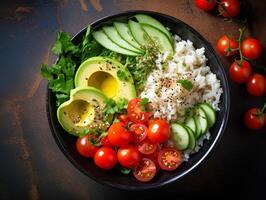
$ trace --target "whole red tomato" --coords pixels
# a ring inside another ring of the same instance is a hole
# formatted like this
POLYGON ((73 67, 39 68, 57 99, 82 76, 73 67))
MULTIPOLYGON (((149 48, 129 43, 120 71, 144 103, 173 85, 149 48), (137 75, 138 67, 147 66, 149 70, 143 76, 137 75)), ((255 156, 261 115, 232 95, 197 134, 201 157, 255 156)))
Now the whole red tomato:
POLYGON ((264 94, 266 90, 266 81, 263 75, 256 73, 252 74, 248 80, 247 85, 247 90, 249 93, 250 94, 254 96, 260 96, 264 94))
POLYGON ((213 10, 216 5, 216 0, 195 0, 195 3, 197 7, 203 10, 208 11, 213 10))
POLYGON ((225 35, 224 35, 220 37, 217 43, 217 48, 220 53, 225 56, 231 56, 235 55, 238 51, 239 44, 238 43, 236 40, 225 35))
POLYGON ((95 164, 102 169, 107 170, 112 168, 116 165, 117 161, 117 155, 115 151, 110 147, 102 147, 95 153, 94 160, 95 164))
POLYGON ((167 121, 159 119, 155 120, 152 120, 154 121, 150 123, 148 129, 148 135, 147 135, 149 140, 153 143, 163 143, 167 141, 170 136, 170 127, 167 121))
POLYGON ((127 145, 131 140, 132 139, 131 134, 127 129, 126 126, 126 124, 121 122, 117 122, 117 123, 112 124, 108 130, 108 138, 110 142, 113 146, 119 146, 119 147, 127 145))
POLYGON ((138 152, 137 148, 131 145, 129 145, 125 147, 120 147, 117 153, 118 160, 120 164, 124 167, 132 169, 133 168, 137 165, 141 157, 139 152, 138 152))
POLYGON ((218 10, 219 10, 219 12, 223 17, 230 18, 234 17, 239 14, 240 10, 240 2, 237 0, 221 0, 218 10))
POLYGON ((241 43, 241 51, 243 56, 250 59, 256 59, 260 57, 262 51, 262 47, 261 42, 254 38, 245 38, 241 43))
POLYGON ((234 63, 230 66, 229 71, 231 79, 237 83, 239 83, 239 84, 247 82, 252 72, 252 69, 248 61, 244 60, 242 62, 238 61, 232 62, 234 63))
POLYGON ((246 127, 253 130, 258 130, 263 128, 266 122, 266 114, 261 113, 261 111, 260 110, 256 108, 251 108, 253 109, 250 109, 245 113, 244 120, 246 127))
POLYGON ((90 140, 95 140, 95 138, 94 138, 90 135, 84 135, 86 136, 80 137, 78 138, 76 142, 76 148, 78 151, 82 156, 90 158, 94 156, 96 152, 99 148, 98 147, 91 144, 90 140))

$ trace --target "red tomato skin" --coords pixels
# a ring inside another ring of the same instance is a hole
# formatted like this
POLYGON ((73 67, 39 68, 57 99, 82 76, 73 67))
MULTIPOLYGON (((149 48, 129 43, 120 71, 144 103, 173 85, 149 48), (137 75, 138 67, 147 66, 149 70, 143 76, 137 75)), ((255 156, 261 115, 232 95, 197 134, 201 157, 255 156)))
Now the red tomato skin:
POLYGON ((125 123, 129 122, 129 117, 128 116, 124 114, 120 114, 118 117, 118 120, 121 122, 125 123))
POLYGON ((92 136, 88 135, 83 136, 85 137, 79 137, 76 142, 76 148, 77 150, 83 157, 92 158, 95 154, 99 148, 95 146, 94 146, 90 143, 89 138, 92 136))
POLYGON ((138 150, 141 154, 145 155, 149 155, 154 153, 158 148, 158 145, 150 142, 150 141, 146 139, 146 140, 143 141, 137 145, 138 150))
POLYGON ((130 100, 128 104, 127 111, 128 116, 130 120, 131 121, 135 123, 141 123, 145 124, 149 119, 150 115, 150 113, 142 111, 140 106, 141 98, 135 98, 131 100, 130 100))
POLYGON ((214 0, 195 0, 195 3, 197 7, 205 11, 209 11, 214 9, 216 5, 216 1, 214 0))
POLYGON ((151 180, 152 180, 155 175, 157 170, 156 171, 156 166, 154 162, 150 159, 146 158, 142 158, 139 163, 133 170, 133 174, 136 179, 142 182, 147 182, 151 180), (144 165, 144 167, 143 171, 146 172, 148 171, 149 172, 149 176, 147 177, 139 175, 141 174, 140 172, 141 170, 139 169, 143 169, 140 167, 142 166, 144 165), (148 163, 148 165, 147 165, 144 163, 148 163))
POLYGON ((243 56, 249 59, 256 59, 260 57, 262 52, 262 47, 261 42, 254 38, 245 38, 241 43, 241 51, 243 56))
POLYGON ((233 62, 229 69, 229 73, 232 80, 237 83, 241 84, 242 83, 246 83, 248 80, 252 72, 252 69, 248 61, 244 60, 243 60, 240 66, 237 61, 233 62))
POLYGON ((222 36, 221 36, 217 42, 217 48, 220 54, 223 54, 221 55, 229 57, 234 55, 238 53, 238 50, 237 50, 239 46, 239 44, 236 40, 225 35, 224 35, 222 36), (230 52, 227 50, 229 47, 230 45, 231 50, 230 52))
POLYGON ((266 115, 264 114, 263 114, 260 119, 259 117, 255 115, 258 114, 259 110, 260 109, 255 108, 249 109, 245 114, 244 118, 244 122, 247 128, 251 129, 252 130, 258 130, 263 128, 265 124, 266 119, 266 115))
POLYGON ((220 4, 218 9, 220 13, 223 17, 230 18, 234 17, 239 14, 240 10, 240 2, 237 0, 221 0, 220 4))
POLYGON ((251 75, 247 83, 247 89, 248 93, 254 96, 260 96, 264 94, 265 92, 266 84, 266 80, 263 75, 257 73, 253 73, 255 74, 251 75))
POLYGON ((174 148, 167 147, 165 148, 164 148, 159 151, 158 158, 158 162, 161 169, 167 171, 172 171, 176 169, 182 162, 182 157, 180 152, 174 148), (168 168, 170 167, 165 166, 162 160, 162 157, 165 152, 175 152, 175 153, 177 156, 175 158, 176 165, 172 167, 168 168))
POLYGON ((116 165, 117 161, 117 155, 113 148, 107 147, 101 147, 96 153, 94 157, 94 161, 97 166, 102 169, 107 170, 111 169, 116 165))
POLYGON ((112 145, 109 140, 108 137, 109 136, 106 136, 101 139, 102 146, 107 147, 111 147, 112 145))
POLYGON ((153 143, 157 144, 158 143, 163 143, 167 141, 169 139, 170 135, 170 127, 168 123, 164 120, 158 119, 159 120, 154 120, 153 122, 149 124, 148 131, 148 135, 147 135, 149 140, 153 143))
POLYGON ((146 125, 139 123, 136 124, 132 124, 130 127, 130 131, 132 132, 132 137, 134 140, 134 142, 138 143, 143 141, 143 139, 144 141, 147 135, 147 129, 146 125), (140 129, 144 131, 140 134, 142 135, 138 135, 138 133, 136 133, 136 132, 138 128, 142 128, 140 129))
POLYGON ((117 122, 117 123, 112 124, 108 130, 108 139, 113 146, 119 146, 117 147, 125 146, 132 140, 130 132, 127 131, 125 127, 126 127, 126 124, 121 122, 117 122))
POLYGON ((140 159, 140 154, 136 148, 137 147, 131 146, 133 145, 129 145, 125 147, 120 147, 117 153, 118 160, 120 164, 124 167, 132 169, 133 168, 137 165, 140 159))

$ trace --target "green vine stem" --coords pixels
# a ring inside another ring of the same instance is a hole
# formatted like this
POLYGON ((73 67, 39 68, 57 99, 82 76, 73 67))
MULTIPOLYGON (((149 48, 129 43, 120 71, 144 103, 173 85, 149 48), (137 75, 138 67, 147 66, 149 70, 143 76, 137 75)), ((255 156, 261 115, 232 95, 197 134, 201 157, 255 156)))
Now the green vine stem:
POLYGON ((240 61, 238 63, 240 66, 245 58, 246 61, 246 59, 243 55, 241 49, 241 43, 243 39, 243 36, 246 28, 244 25, 243 27, 239 29, 239 33, 240 32, 238 40, 239 46, 238 48, 240 56, 240 61))

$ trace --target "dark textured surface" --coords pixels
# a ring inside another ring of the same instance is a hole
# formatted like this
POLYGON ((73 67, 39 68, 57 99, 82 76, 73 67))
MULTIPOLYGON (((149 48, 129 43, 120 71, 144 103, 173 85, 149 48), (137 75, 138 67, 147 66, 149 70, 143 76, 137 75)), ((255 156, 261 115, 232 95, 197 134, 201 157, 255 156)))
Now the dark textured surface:
MULTIPOLYGON (((262 106, 265 97, 249 97, 244 88, 231 83, 231 99, 232 103, 229 126, 219 145, 206 162, 198 169, 181 181, 174 184, 157 190, 144 192, 128 192, 116 190, 99 184, 88 178, 77 170, 64 156, 56 145, 49 128, 45 110, 46 82, 41 80, 39 73, 41 63, 53 63, 56 59, 49 53, 57 30, 63 30, 74 34, 89 23, 101 17, 122 11, 136 9, 144 9, 158 11, 175 17, 187 23, 199 32, 214 45, 218 37, 223 33, 232 33, 237 34, 238 25, 234 23, 229 23, 214 15, 203 12, 195 8, 193 1, 179 0, 153 0, 148 1, 138 0, 134 1, 128 0, 57 0, 18 0, 8 1, 1 1, 0 14, 0 53, 2 74, 0 88, 0 124, 1 130, 0 141, 1 163, 0 186, 0 199, 7 199, 129 199, 134 199, 142 197, 147 199, 160 196, 164 198, 174 196, 181 199, 189 196, 202 197, 226 196, 230 194, 234 196, 258 197, 264 194, 266 178, 266 140, 265 129, 255 134, 245 129, 242 122, 242 117, 245 110, 252 106, 262 106)), ((253 8, 252 20, 247 34, 251 34, 262 41, 264 47, 266 47, 266 39, 265 14, 266 4, 262 1, 251 1, 253 8)), ((232 60, 222 58, 226 70, 232 60)), ((258 62, 265 65, 266 55, 264 50, 263 58, 258 62)))

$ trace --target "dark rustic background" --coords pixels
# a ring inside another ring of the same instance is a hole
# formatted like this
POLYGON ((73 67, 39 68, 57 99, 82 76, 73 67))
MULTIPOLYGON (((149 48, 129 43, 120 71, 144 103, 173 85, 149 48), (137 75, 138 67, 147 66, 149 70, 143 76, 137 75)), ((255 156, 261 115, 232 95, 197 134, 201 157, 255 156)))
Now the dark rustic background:
MULTIPOLYGON (((242 122, 243 112, 250 107, 262 105, 266 97, 249 97, 244 87, 230 83, 231 87, 232 104, 228 128, 216 150, 211 154, 205 163, 192 173, 179 182, 157 190, 144 192, 131 192, 121 191, 100 185, 79 172, 64 156, 57 146, 50 131, 46 115, 45 101, 47 84, 39 75, 41 63, 53 63, 55 58, 51 53, 51 49, 55 36, 56 31, 61 30, 74 34, 91 22, 104 16, 127 10, 137 9, 158 11, 175 17, 187 23, 199 32, 214 45, 221 33, 236 34, 240 24, 226 22, 214 13, 209 14, 197 9, 192 0, 71 0, 1 0, 0 13, 0 57, 1 63, 0 96, 0 199, 124 199, 148 199, 156 197, 181 199, 189 197, 241 196, 256 198, 265 194, 266 174, 266 133, 265 129, 257 133, 253 133, 245 129, 242 122)), ((266 49, 266 1, 253 0, 242 12, 242 16, 252 16, 247 34, 251 34, 260 39, 266 49)), ((224 66, 228 68, 232 60, 222 58, 224 66)), ((263 57, 258 63, 266 64, 265 50, 263 57)))

